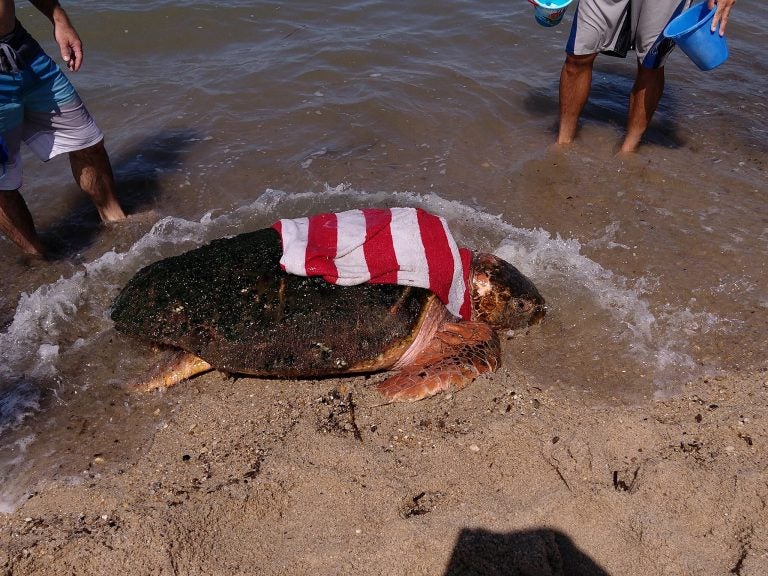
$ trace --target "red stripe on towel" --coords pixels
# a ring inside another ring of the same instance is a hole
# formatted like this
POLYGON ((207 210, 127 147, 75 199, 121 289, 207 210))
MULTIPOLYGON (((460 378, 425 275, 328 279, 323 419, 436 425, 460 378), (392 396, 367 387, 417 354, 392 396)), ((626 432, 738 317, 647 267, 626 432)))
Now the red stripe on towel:
POLYGON ((391 227, 392 215, 389 210, 363 209, 366 225, 366 240, 363 246, 366 261, 371 277, 371 283, 393 284, 397 283, 398 262, 394 249, 391 227))
POLYGON ((454 260, 445 231, 439 219, 429 213, 419 210, 417 214, 421 237, 429 267, 429 288, 444 302, 449 302, 449 293, 454 270, 454 260))
POLYGON ((332 213, 324 213, 311 218, 308 233, 308 238, 306 250, 306 271, 308 276, 321 276, 330 283, 336 283, 338 279, 338 272, 334 260, 337 250, 337 241, 338 229, 336 215, 332 213))

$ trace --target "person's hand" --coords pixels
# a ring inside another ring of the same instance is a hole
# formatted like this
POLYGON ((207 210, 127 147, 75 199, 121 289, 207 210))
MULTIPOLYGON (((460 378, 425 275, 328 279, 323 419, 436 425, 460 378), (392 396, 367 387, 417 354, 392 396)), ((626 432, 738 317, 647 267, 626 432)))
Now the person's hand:
POLYGON ((54 27, 54 36, 60 48, 62 58, 70 71, 77 71, 81 66, 83 58, 82 42, 74 27, 67 21, 57 22, 54 27))
POLYGON ((708 0, 708 6, 710 10, 717 5, 717 9, 712 19, 711 30, 714 32, 717 28, 718 23, 720 23, 719 35, 724 36, 726 25, 729 15, 731 9, 736 0, 708 0))

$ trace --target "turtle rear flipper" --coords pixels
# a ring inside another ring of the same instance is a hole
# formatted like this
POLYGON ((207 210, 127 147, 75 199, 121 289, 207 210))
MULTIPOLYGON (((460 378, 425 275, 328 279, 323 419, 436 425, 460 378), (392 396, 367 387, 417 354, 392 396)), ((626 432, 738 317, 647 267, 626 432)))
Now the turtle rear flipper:
POLYGON ((167 361, 155 367, 145 379, 128 385, 129 388, 140 391, 149 391, 161 388, 168 388, 196 375, 212 370, 213 368, 208 362, 191 353, 184 351, 178 351, 167 361))
POLYGON ((446 323, 436 334, 424 350, 415 357, 412 363, 408 365, 401 371, 379 384, 376 389, 391 401, 415 401, 449 389, 460 390, 483 373, 496 371, 500 360, 500 346, 497 334, 489 325, 481 322, 446 323))

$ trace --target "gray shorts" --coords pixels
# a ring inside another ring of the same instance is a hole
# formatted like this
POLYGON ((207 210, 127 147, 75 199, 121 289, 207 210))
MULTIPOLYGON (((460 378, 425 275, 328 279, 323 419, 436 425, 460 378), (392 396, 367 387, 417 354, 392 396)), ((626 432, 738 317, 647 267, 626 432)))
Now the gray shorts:
POLYGON ((625 57, 629 50, 634 49, 639 63, 646 68, 660 68, 674 47, 674 42, 663 37, 663 30, 670 21, 691 4, 692 0, 579 0, 566 49, 567 54, 578 55, 596 54, 600 52, 611 55, 625 57))

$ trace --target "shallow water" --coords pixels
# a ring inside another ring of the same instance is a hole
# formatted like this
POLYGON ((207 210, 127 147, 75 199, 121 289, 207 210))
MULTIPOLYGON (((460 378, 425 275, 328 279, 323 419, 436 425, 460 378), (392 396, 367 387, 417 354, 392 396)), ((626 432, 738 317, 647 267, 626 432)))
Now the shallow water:
MULTIPOLYGON (((44 240, 58 247, 59 259, 46 265, 25 262, 10 243, 0 238, 0 486, 0 509, 10 509, 48 478, 87 481, 102 453, 118 468, 127 464, 179 400, 175 394, 142 396, 126 394, 119 386, 158 360, 156 353, 113 333, 107 310, 118 290, 141 266, 216 238, 268 226, 278 218, 365 206, 420 206, 446 217, 461 244, 505 256, 534 280, 550 304, 545 323, 504 343, 504 365, 534 386, 562 388, 603 401, 632 401, 676 392, 684 381, 766 366, 764 342, 768 310, 768 217, 765 176, 768 141, 766 60, 760 58, 768 7, 755 0, 740 0, 728 25, 730 59, 714 72, 702 73, 679 51, 670 56, 664 99, 640 152, 630 157, 616 157, 634 68, 633 60, 599 59, 578 142, 567 150, 552 149, 557 115, 557 82, 572 9, 561 26, 549 29, 536 25, 529 3, 445 1, 408 4, 393 2, 190 2, 181 7, 167 1, 70 3, 69 12, 86 44, 86 66, 72 78, 106 135, 124 206, 136 216, 124 225, 102 229, 92 208, 70 181, 65 158, 44 165, 27 155, 24 193, 44 240)), ((54 55, 49 26, 29 5, 19 5, 19 17, 54 55)))

